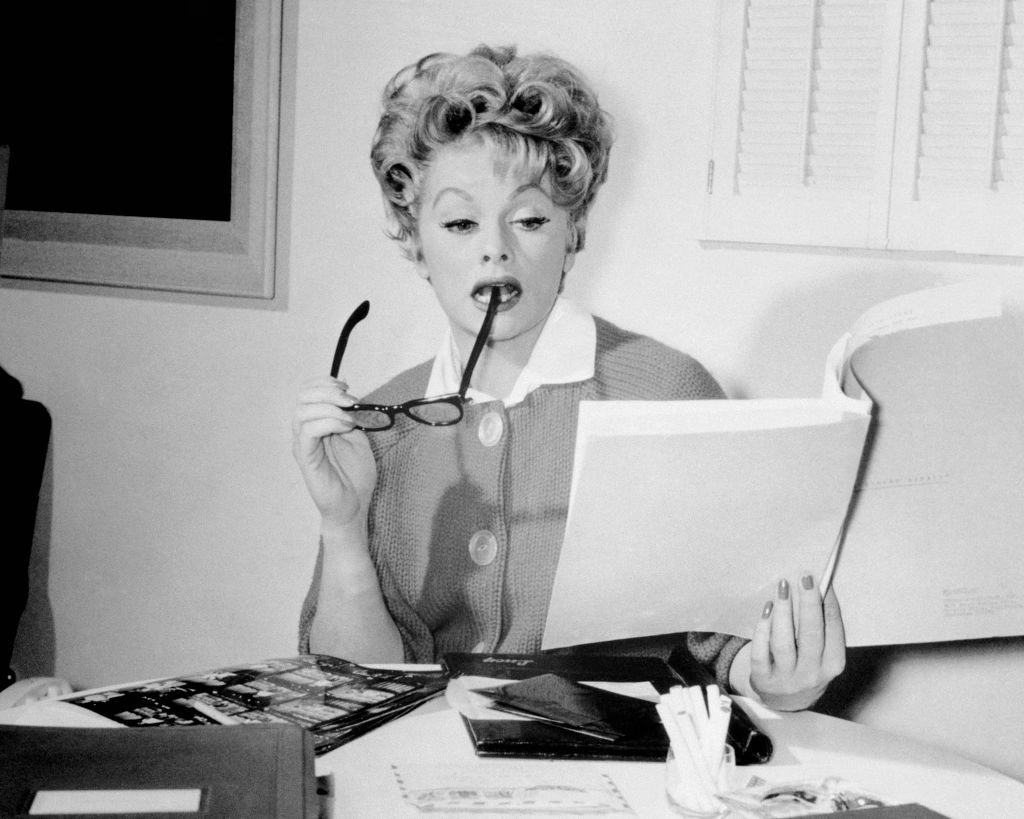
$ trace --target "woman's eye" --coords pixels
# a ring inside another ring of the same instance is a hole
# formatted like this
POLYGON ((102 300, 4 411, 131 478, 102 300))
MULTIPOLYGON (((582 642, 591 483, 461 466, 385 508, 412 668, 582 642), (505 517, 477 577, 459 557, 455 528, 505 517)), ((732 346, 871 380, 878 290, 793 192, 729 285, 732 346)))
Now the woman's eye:
POLYGON ((526 217, 516 220, 516 223, 526 230, 531 231, 538 229, 550 221, 547 217, 541 216, 534 217, 526 217))
POLYGON ((468 219, 454 219, 442 223, 442 227, 447 230, 454 233, 467 233, 475 227, 475 222, 468 219))

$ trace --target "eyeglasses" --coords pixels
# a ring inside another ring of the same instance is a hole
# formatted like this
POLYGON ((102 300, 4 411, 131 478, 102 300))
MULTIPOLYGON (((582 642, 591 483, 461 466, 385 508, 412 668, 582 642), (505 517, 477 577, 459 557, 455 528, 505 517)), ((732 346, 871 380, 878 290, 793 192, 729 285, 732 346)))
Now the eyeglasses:
MULTIPOLYGON (((358 403, 342 408, 355 420, 355 428, 366 431, 383 431, 393 426, 396 414, 403 414, 420 423, 432 426, 446 426, 458 423, 463 417, 463 407, 467 400, 465 396, 478 358, 489 336, 490 328, 500 302, 500 288, 492 287, 487 310, 462 376, 458 393, 411 400, 397 405, 358 403)), ((356 325, 367 317, 369 310, 369 301, 363 301, 348 318, 341 331, 332 362, 331 376, 336 379, 349 336, 356 325)))

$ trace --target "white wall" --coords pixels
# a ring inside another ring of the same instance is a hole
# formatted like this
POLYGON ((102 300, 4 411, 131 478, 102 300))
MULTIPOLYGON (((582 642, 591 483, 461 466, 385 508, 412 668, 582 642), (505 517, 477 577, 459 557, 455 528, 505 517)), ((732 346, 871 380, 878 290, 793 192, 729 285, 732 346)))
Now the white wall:
MULTIPOLYGON (((380 201, 366 160, 381 87, 396 69, 432 50, 466 50, 480 42, 520 44, 520 50, 550 49, 578 64, 592 79, 618 122, 611 176, 592 216, 588 247, 573 269, 568 292, 595 311, 627 327, 648 333, 701 358, 735 398, 816 394, 825 356, 832 342, 865 307, 887 297, 945 281, 985 279, 1003 282, 1019 297, 1020 265, 858 253, 702 248, 698 241, 703 192, 714 5, 673 0, 469 2, 462 0, 306 0, 288 7, 297 36, 294 149, 286 297, 278 308, 107 290, 0 289, 0 361, 54 416, 52 453, 39 527, 38 584, 19 639, 19 660, 29 672, 51 666, 80 687, 293 653, 296 616, 315 554, 316 519, 289 454, 293 398, 303 377, 327 370, 340 321, 365 297, 374 307, 350 344, 345 371, 355 391, 365 391, 432 352, 442 323, 431 294, 383 235, 380 201)), ((995 649, 962 646, 938 655, 926 648, 892 660, 864 717, 961 748, 1024 777, 1024 705, 1013 694, 1024 689, 1024 649, 999 643, 995 649), (983 704, 977 724, 956 711, 938 716, 967 681, 963 695, 983 704), (1016 756, 989 747, 984 737, 998 726, 1009 725, 1016 756)))

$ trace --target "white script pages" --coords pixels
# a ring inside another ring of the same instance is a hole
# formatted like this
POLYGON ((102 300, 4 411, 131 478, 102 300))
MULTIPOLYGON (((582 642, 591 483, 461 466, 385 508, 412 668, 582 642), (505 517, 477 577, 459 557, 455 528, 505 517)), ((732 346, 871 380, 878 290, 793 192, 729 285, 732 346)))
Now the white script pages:
POLYGON ((1024 533, 1024 351, 1013 320, 1003 316, 998 290, 972 285, 955 285, 908 295, 872 308, 834 347, 828 359, 822 398, 675 402, 586 402, 580 408, 574 477, 565 537, 553 586, 543 644, 544 648, 681 631, 718 631, 748 637, 781 576, 795 585, 805 571, 834 584, 842 606, 848 645, 907 643, 1024 633, 1024 570, 1018 549, 1024 533))
POLYGON ((998 288, 966 283, 925 291, 887 302, 866 313, 852 330, 844 381, 846 393, 869 395, 876 408, 865 463, 833 582, 842 607, 848 645, 878 645, 970 639, 1024 634, 1024 419, 1024 341, 1019 320, 1004 312, 998 288))
POLYGON ((543 644, 545 648, 686 630, 719 631, 748 636, 765 602, 774 598, 776 580, 786 575, 794 587, 805 570, 820 575, 839 539, 848 509, 870 420, 870 400, 845 397, 839 387, 842 360, 830 361, 828 382, 821 399, 583 402, 580 407, 573 485, 564 541, 555 577, 543 644))

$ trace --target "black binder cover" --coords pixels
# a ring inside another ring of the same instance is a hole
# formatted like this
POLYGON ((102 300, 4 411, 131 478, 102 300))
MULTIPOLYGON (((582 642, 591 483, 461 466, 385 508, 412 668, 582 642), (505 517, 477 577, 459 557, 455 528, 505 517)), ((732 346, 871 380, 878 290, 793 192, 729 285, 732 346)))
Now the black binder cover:
POLYGON ((155 730, 124 728, 64 728, 0 725, 0 816, 25 817, 37 791, 69 790, 198 789, 202 792, 199 813, 94 814, 90 816, 138 816, 147 819, 181 819, 187 816, 235 818, 314 819, 318 813, 312 737, 299 726, 287 724, 231 726, 166 727, 155 730))
MULTIPOLYGON (((533 721, 463 719, 478 756, 643 760, 664 761, 668 748, 668 739, 651 702, 652 720, 639 723, 636 732, 613 742, 533 721)), ((444 656, 443 663, 451 678, 466 675, 512 680, 522 680, 545 674, 554 674, 573 681, 631 682, 649 681, 662 694, 679 681, 662 660, 654 657, 622 657, 568 654, 485 654, 453 653, 444 656)))

